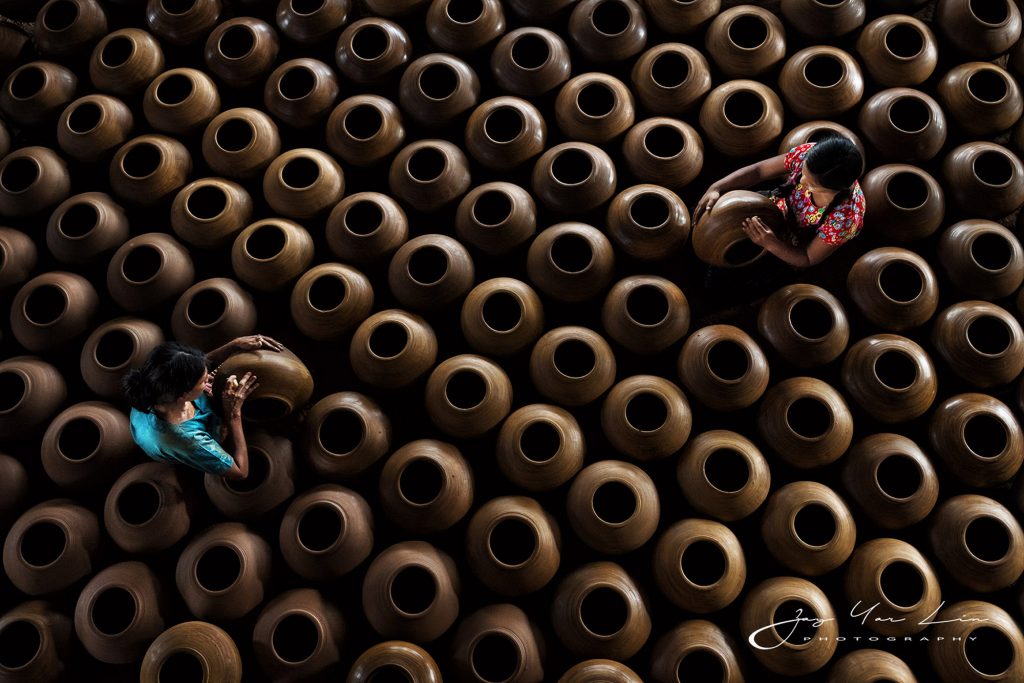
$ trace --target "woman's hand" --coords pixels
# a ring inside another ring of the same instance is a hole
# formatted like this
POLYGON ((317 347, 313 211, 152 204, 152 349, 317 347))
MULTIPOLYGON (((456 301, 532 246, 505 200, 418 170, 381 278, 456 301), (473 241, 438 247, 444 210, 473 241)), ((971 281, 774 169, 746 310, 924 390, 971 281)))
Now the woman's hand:
POLYGON ((760 218, 755 216, 750 218, 744 219, 742 226, 745 233, 752 242, 758 246, 765 247, 770 243, 778 239, 774 233, 760 218))
POLYGON ((243 402, 259 387, 256 376, 247 371, 240 382, 235 374, 227 378, 222 395, 222 403, 225 415, 232 419, 240 419, 243 402))
POLYGON ((232 342, 238 351, 250 351, 254 350, 265 349, 277 352, 284 350, 284 346, 282 344, 271 337, 257 334, 257 335, 244 336, 237 338, 232 342))
POLYGON ((705 212, 709 212, 720 197, 722 192, 712 187, 708 189, 698 202, 694 210, 692 219, 693 225, 698 222, 705 212))

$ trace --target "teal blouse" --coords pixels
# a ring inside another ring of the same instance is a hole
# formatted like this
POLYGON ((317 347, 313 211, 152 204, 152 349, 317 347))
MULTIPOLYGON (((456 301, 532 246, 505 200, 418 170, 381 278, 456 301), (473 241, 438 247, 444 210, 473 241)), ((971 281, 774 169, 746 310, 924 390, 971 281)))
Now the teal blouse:
POLYGON ((135 442, 151 459, 176 464, 183 464, 208 473, 222 474, 234 466, 234 460, 222 447, 215 436, 220 434, 221 420, 214 412, 209 397, 202 393, 194 402, 196 409, 194 417, 179 424, 172 424, 151 413, 139 411, 133 408, 130 415, 130 429, 135 442))

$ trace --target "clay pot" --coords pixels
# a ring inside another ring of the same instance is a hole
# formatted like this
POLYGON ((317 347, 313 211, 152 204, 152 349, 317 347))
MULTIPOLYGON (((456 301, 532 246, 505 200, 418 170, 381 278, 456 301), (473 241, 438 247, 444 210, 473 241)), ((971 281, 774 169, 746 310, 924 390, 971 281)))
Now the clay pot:
POLYGON ((566 406, 580 406, 594 401, 610 388, 614 381, 616 364, 614 354, 605 340, 590 328, 566 326, 552 329, 539 339, 532 350, 530 360, 530 376, 535 388, 546 398, 566 406))
POLYGON ((880 422, 891 424, 909 421, 922 415, 931 407, 937 392, 936 371, 926 351, 912 340, 897 335, 879 334, 862 339, 851 347, 844 359, 842 369, 842 382, 847 391, 863 410, 880 422))
POLYGON ((935 232, 942 223, 945 211, 944 190, 928 172, 914 166, 903 164, 888 164, 873 168, 859 181, 867 204, 871 206, 871 215, 865 213, 865 222, 869 228, 877 227, 885 231, 886 237, 899 242, 909 242, 926 238, 935 232))
POLYGON ((456 213, 455 223, 456 231, 461 241, 467 242, 486 254, 494 256, 506 255, 533 236, 536 230, 536 206, 530 194, 518 185, 501 181, 488 183, 475 187, 462 198, 456 213))
POLYGON ((84 334, 91 326, 99 304, 99 298, 94 288, 84 277, 70 272, 54 271, 39 275, 25 283, 18 291, 11 304, 10 321, 12 334, 20 345, 30 352, 40 352, 56 349, 84 334))
POLYGON ((28 475, 25 468, 20 461, 11 456, 0 453, 0 524, 9 525, 17 513, 27 506, 29 490, 30 490, 28 475))
POLYGON ((278 5, 276 15, 277 26, 291 41, 302 44, 312 44, 324 40, 345 23, 352 8, 350 0, 326 0, 322 2, 304 3, 300 0, 281 0, 278 5))
POLYGON ((432 42, 440 49, 449 52, 473 52, 505 33, 506 23, 502 3, 498 0, 484 0, 478 4, 471 3, 465 4, 455 0, 434 0, 428 9, 425 20, 427 32, 432 42))
POLYGON ((19 590, 29 595, 38 595, 56 592, 71 586, 94 571, 98 555, 100 532, 97 518, 92 512, 75 504, 70 499, 54 499, 39 504, 24 512, 10 528, 3 546, 3 566, 8 579, 19 590))
POLYGON ((955 647, 937 646, 934 640, 929 643, 929 654, 932 666, 944 683, 964 682, 977 683, 986 680, 1013 680, 1024 675, 1024 638, 1015 619, 1001 608, 993 604, 975 600, 967 600, 952 604, 941 611, 933 620, 937 623, 933 638, 943 637, 946 642, 959 637, 965 646, 955 647), (974 636, 976 643, 969 639, 974 636), (993 653, 999 653, 998 659, 993 653))
POLYGON ((29 601, 21 604, 0 616, 0 634, 6 647, 3 657, 0 661, 0 674, 6 678, 44 683, 60 681, 65 677, 65 661, 68 656, 73 623, 67 616, 52 609, 49 603, 42 601, 29 601))
POLYGON ((240 184, 220 178, 205 178, 188 184, 177 194, 171 208, 171 224, 177 237, 193 246, 209 249, 226 245, 244 228, 251 218, 253 206, 251 197, 240 184))
POLYGON ((408 219, 398 203, 388 195, 374 192, 360 192, 345 198, 334 207, 328 217, 325 228, 327 243, 332 252, 345 262, 360 265, 372 265, 390 257, 408 238, 408 219))
POLYGON ((854 683, 865 680, 883 680, 902 681, 906 683, 917 683, 917 679, 908 665, 900 658, 885 651, 869 648, 865 648, 853 651, 839 658, 830 671, 827 683, 854 683))
POLYGON ((660 517, 660 507, 657 490, 652 479, 640 468, 628 463, 612 460, 604 460, 584 468, 574 479, 566 498, 567 515, 571 526, 578 537, 591 548, 605 554, 624 554, 637 549, 647 542, 655 533, 660 517))
POLYGON ((215 381, 214 395, 218 395, 223 389, 224 382, 231 375, 243 376, 245 372, 250 372, 258 378, 259 387, 246 400, 242 410, 242 417, 251 422, 270 422, 283 418, 304 407, 313 393, 314 383, 309 371, 299 358, 289 351, 254 350, 234 354, 221 364, 215 381))
POLYGON ((611 282, 614 269, 614 250, 608 239, 598 229, 583 223, 567 222, 554 225, 544 230, 532 241, 527 257, 527 271, 531 282, 548 296, 563 302, 578 303, 595 298, 603 292, 611 282))
POLYGON ((499 604, 485 607, 475 612, 462 621, 454 634, 452 662, 456 675, 461 680, 480 682, 500 680, 518 683, 540 683, 544 678, 543 660, 544 642, 540 631, 529 619, 523 610, 513 604, 499 604))
POLYGON ((319 122, 333 108, 339 93, 339 87, 336 76, 327 64, 313 58, 299 58, 282 63, 269 76, 263 90, 263 104, 269 112, 287 126, 294 128, 307 128, 319 122))
POLYGON ((465 137, 467 150, 474 159, 491 169, 508 170, 518 166, 542 152, 545 146, 547 131, 545 121, 539 110, 527 101, 519 98, 505 96, 488 100, 476 108, 467 120, 465 137))
POLYGON ((94 0, 55 0, 45 4, 37 15, 33 35, 36 46, 40 53, 47 56, 62 57, 70 56, 85 50, 107 33, 107 19, 103 8, 94 0))
POLYGON ((780 9, 787 22, 801 34, 818 39, 845 35, 859 28, 865 22, 866 6, 865 0, 782 0, 780 9))
POLYGON ((110 162, 109 181, 115 194, 135 204, 151 206, 186 184, 192 169, 192 162, 189 152, 181 142, 162 135, 144 135, 135 138, 121 146, 110 162))
POLYGON ((425 398, 426 411, 432 422, 446 434, 460 438, 472 438, 481 436, 499 424, 510 412, 512 400, 512 385, 506 373, 496 364, 480 356, 465 354, 450 358, 440 364, 431 372, 426 385, 425 398))
POLYGON ((473 500, 474 484, 472 470, 457 448, 448 443, 427 439, 420 439, 408 443, 397 450, 387 459, 381 472, 379 487, 381 504, 386 514, 402 528, 420 534, 442 531, 454 525, 468 513, 473 500))
POLYGON ((886 636, 906 636, 923 631, 931 617, 940 608, 941 588, 929 561, 911 544, 894 538, 876 538, 858 546, 850 558, 845 575, 845 593, 849 603, 875 607, 867 624, 873 631, 886 636))
POLYGON ((108 534, 121 549, 132 554, 154 553, 172 546, 187 535, 191 524, 191 492, 184 488, 181 469, 165 463, 148 462, 134 467, 120 477, 109 490, 104 507, 104 524, 108 534))
POLYGON ((854 58, 843 50, 829 46, 815 46, 796 52, 784 65, 779 77, 779 87, 789 109, 802 119, 828 118, 838 116, 854 107, 863 97, 864 83, 860 68, 854 58))
POLYGON ((690 236, 690 217, 685 205, 676 193, 658 185, 640 184, 620 192, 610 204, 607 212, 606 229, 611 239, 629 256, 646 261, 660 260, 681 248, 690 236))
POLYGON ((525 595, 543 588, 553 578, 559 567, 561 538, 557 521, 533 499, 519 496, 494 498, 479 508, 471 518, 466 533, 466 558, 474 574, 489 589, 503 595, 516 596, 525 595))
POLYGON ((161 612, 162 589, 158 579, 151 569, 141 562, 132 561, 112 565, 95 575, 78 596, 74 616, 75 631, 80 641, 91 656, 103 662, 113 664, 128 664, 141 658, 149 645, 164 629, 165 622, 161 612))
POLYGON ((837 647, 835 639, 840 632, 832 606, 824 592, 806 579, 782 576, 770 578, 755 586, 747 595, 741 607, 740 618, 741 632, 749 634, 757 646, 751 646, 752 653, 759 663, 773 672, 783 675, 802 675, 819 670, 830 660, 837 647), (785 622, 778 628, 771 625, 779 622, 785 622), (797 618, 809 620, 797 622, 790 621, 797 618))
POLYGON ((502 90, 524 98, 539 96, 564 83, 571 76, 571 61, 568 47, 558 34, 540 27, 528 26, 507 33, 497 43, 492 53, 490 65, 495 81, 502 90))
POLYGON ((147 4, 146 19, 150 29, 162 39, 177 46, 187 46, 199 42, 217 23, 222 10, 222 0, 198 0, 181 3, 165 0, 150 0, 147 4))
POLYGON ((306 680, 339 663, 346 629, 342 613, 334 604, 325 600, 319 591, 309 588, 300 588, 281 593, 262 609, 253 629, 253 647, 255 657, 264 673, 278 681, 306 680))
POLYGON ((706 50, 720 71, 728 78, 740 78, 755 77, 769 70, 784 59, 786 54, 785 28, 777 16, 765 8, 752 5, 739 5, 726 10, 718 14, 709 26, 705 35, 706 50))
POLYGON ((1003 226, 995 222, 981 219, 972 219, 958 222, 946 229, 939 242, 938 251, 939 259, 950 279, 957 288, 972 296, 990 300, 1003 298, 1018 290, 1024 278, 1024 251, 1014 234, 1003 226))
POLYGON ((208 500, 226 517, 233 520, 245 520, 259 517, 276 508, 295 493, 293 444, 285 437, 273 436, 261 431, 246 434, 249 462, 249 475, 243 480, 231 480, 209 473, 204 476, 204 487, 208 500))
POLYGON ((27 280, 36 266, 38 253, 35 244, 29 236, 23 232, 10 228, 0 228, 0 291, 19 284, 27 280))
POLYGON ((358 20, 352 23, 340 34, 335 53, 335 58, 339 71, 347 78, 358 83, 370 83, 382 80, 395 70, 407 63, 411 55, 412 49, 410 39, 404 30, 398 24, 376 16, 370 16, 358 20))
POLYGON ((496 278, 482 283, 473 289, 466 298, 462 306, 461 323, 463 335, 472 347, 479 352, 491 355, 504 356, 515 354, 534 342, 543 333, 543 306, 538 296, 529 285, 511 278, 496 278))
POLYGON ((4 389, 0 394, 0 431, 8 435, 22 434, 28 435, 37 427, 50 420, 64 402, 67 392, 65 381, 57 369, 43 360, 30 356, 19 356, 0 361, 0 385, 4 389))
POLYGON ((0 160, 0 212, 10 217, 28 216, 44 212, 66 199, 70 193, 70 178, 64 161, 48 147, 30 146, 14 150, 0 160))
MULTIPOLYGON (((368 567, 363 583, 362 596, 363 609, 369 623, 379 635, 385 638, 407 638, 422 642, 429 642, 441 636, 456 620, 459 608, 459 579, 455 564, 449 555, 422 541, 406 541, 391 546, 379 554, 368 567)), ((408 655, 393 659, 395 663, 407 659, 408 655)), ((420 658, 424 669, 427 662, 420 658)))
POLYGON ((50 422, 40 445, 42 466, 48 477, 62 489, 83 489, 107 485, 128 467, 135 452, 127 416, 113 405, 98 401, 85 401, 65 409, 50 422))
POLYGON ((954 67, 940 81, 937 88, 938 96, 944 107, 965 133, 975 136, 994 135, 1009 128, 1019 120, 1024 107, 1024 98, 1017 83, 1007 71, 995 65, 984 62, 971 62, 954 67))
POLYGON ((149 310, 182 293, 191 285, 194 279, 194 268, 188 252, 181 244, 165 233, 148 233, 131 239, 120 246, 111 258, 107 271, 107 288, 110 295, 121 308, 134 312, 149 310))
POLYGON ((255 17, 236 17, 218 24, 207 38, 204 51, 204 61, 209 71, 228 87, 241 88, 254 85, 264 79, 276 63, 279 49, 278 38, 273 26, 255 17))
POLYGON ((238 178, 249 178, 259 175, 280 153, 280 140, 277 128, 270 117, 258 110, 249 108, 235 108, 221 113, 208 124, 202 139, 202 152, 204 159, 213 171, 227 177, 238 178))
POLYGON ((210 527, 193 538, 180 554, 175 571, 175 578, 180 595, 191 613, 201 619, 237 619, 247 614, 264 601, 271 573, 271 549, 265 540, 238 522, 224 522, 210 527))
POLYGON ((758 429, 762 438, 781 459, 797 468, 815 468, 831 463, 843 455, 851 443, 853 430, 853 420, 846 402, 838 391, 822 380, 810 377, 793 377, 777 384, 767 392, 758 412, 758 429))
POLYGON ((47 246, 53 256, 63 263, 80 264, 93 262, 108 256, 129 238, 129 224, 123 210, 109 195, 99 192, 87 192, 70 197, 59 205, 51 215, 47 225, 46 238, 47 246))
POLYGON ((606 659, 590 659, 579 663, 572 667, 559 679, 558 683, 642 683, 642 679, 631 669, 625 665, 615 661, 606 659))
MULTIPOLYGON (((10 22, 0 29, 0 62, 7 68, 16 63, 30 41, 30 32, 10 22)), ((11 12, 10 2, 5 2, 4 11, 11 12)), ((32 3, 28 3, 30 8, 32 3)))
POLYGON ((641 461, 647 461, 665 458, 679 451, 689 436, 692 422, 689 405, 681 390, 673 383, 665 379, 651 375, 635 375, 616 384, 604 399, 601 416, 602 428, 610 443, 618 452, 641 461))
POLYGON ((532 185, 534 192, 547 207, 560 213, 583 212, 599 206, 613 196, 616 180, 616 173, 614 165, 606 153, 598 147, 586 143, 568 142, 556 146, 546 151, 537 162, 532 173, 532 185))
POLYGON ((724 521, 734 521, 745 518, 755 511, 767 497, 771 476, 767 461, 755 445, 741 434, 724 430, 712 430, 699 435, 688 442, 679 459, 676 476, 684 497, 694 509, 724 521))
POLYGON ((993 58, 1007 51, 1021 37, 1022 25, 1021 14, 1016 4, 1005 0, 991 0, 983 2, 968 0, 944 0, 937 5, 933 19, 944 38, 960 52, 972 58, 981 59, 993 58))
POLYGON ((306 230, 296 223, 279 219, 265 219, 249 225, 235 239, 231 253, 232 267, 237 277, 251 287, 258 290, 271 291, 281 289, 295 280, 308 269, 313 257, 314 247, 312 238, 306 230))
POLYGON ((864 317, 876 326, 895 332, 901 332, 921 326, 933 316, 938 304, 938 285, 933 271, 926 261, 915 253, 905 249, 893 247, 885 247, 870 251, 859 258, 847 275, 847 289, 850 296, 864 317))
POLYGON ((389 309, 372 314, 356 329, 350 345, 349 356, 351 367, 358 378, 374 386, 393 389, 409 385, 433 367, 437 354, 437 339, 430 325, 419 316, 397 309, 389 309))
POLYGON ((741 157, 750 156, 769 148, 782 132, 782 104, 775 92, 765 85, 751 80, 733 80, 718 86, 708 94, 700 110, 699 124, 706 138, 717 151, 728 156, 741 157))
POLYGON ((767 548, 777 560, 791 569, 808 576, 818 576, 833 570, 843 564, 853 551, 856 537, 856 524, 844 500, 830 488, 815 481, 799 481, 787 484, 776 490, 769 498, 762 517, 761 534, 767 548))
POLYGON ((132 112, 122 101, 108 95, 91 95, 74 100, 62 113, 57 123, 57 139, 62 151, 79 161, 88 162, 98 161, 125 142, 129 137, 133 123, 132 112))
POLYGON ((716 625, 706 620, 690 620, 683 622, 660 638, 653 651, 651 668, 653 680, 657 683, 675 683, 688 677, 700 676, 707 672, 714 676, 721 675, 720 683, 740 683, 744 680, 733 639, 716 625))
POLYGON ((149 647, 142 662, 140 674, 140 683, 158 683, 164 679, 173 680, 190 679, 204 682, 239 683, 242 679, 242 661, 235 643, 225 631, 209 622, 190 621, 175 625, 162 633, 149 647))
POLYGON ((0 108, 9 120, 24 127, 35 127, 52 122, 73 99, 77 85, 77 77, 68 69, 50 61, 33 61, 14 69, 3 83, 3 88, 0 92, 0 108))
POLYGON ((619 62, 635 56, 645 47, 647 40, 647 29, 644 11, 636 0, 584 0, 575 5, 569 18, 568 31, 575 47, 586 60, 593 62, 619 62))
POLYGON ((437 128, 453 122, 455 118, 474 107, 479 100, 480 82, 474 70, 464 61, 454 56, 435 52, 416 59, 404 70, 399 85, 399 103, 406 115, 422 127, 437 128))
POLYGON ((1024 166, 1018 157, 1004 147, 991 142, 973 142, 959 146, 948 154, 943 163, 943 173, 951 197, 961 210, 979 217, 993 219, 1000 218, 1017 210, 1024 202, 1024 166))
POLYGON ((861 108, 857 123, 863 135, 879 154, 887 158, 914 162, 932 159, 939 152, 946 140, 947 130, 945 115, 937 102, 927 94, 910 88, 892 88, 878 92, 869 98, 861 108))
POLYGON ((435 311, 440 310, 463 298, 473 285, 474 277, 474 266, 470 253, 456 240, 444 234, 430 234, 413 238, 401 246, 392 257, 388 270, 388 282, 390 290, 401 305, 419 311, 435 311))
POLYGON ((347 98, 337 105, 328 119, 326 133, 327 144, 332 152, 348 163, 358 166, 371 166, 383 161, 398 149, 404 142, 405 134, 400 111, 392 101, 378 95, 366 94, 347 98))
POLYGON ((930 542, 937 558, 955 579, 970 590, 981 592, 991 592, 1005 588, 1016 582, 1024 570, 1024 555, 1021 551, 1024 540, 1024 532, 1014 515, 997 501, 980 495, 966 494, 952 497, 944 502, 936 511, 930 533, 930 542))
MULTIPOLYGON (((790 151, 793 147, 810 142, 819 142, 828 137, 837 136, 845 137, 852 141, 863 157, 864 153, 864 147, 859 137, 854 131, 847 127, 831 121, 821 120, 815 120, 802 123, 796 126, 785 135, 779 145, 779 154, 784 154, 790 151)), ((863 185, 863 179, 859 182, 863 185)))
POLYGON ((860 506, 864 513, 877 524, 887 529, 900 529, 919 522, 930 514, 938 497, 939 481, 931 461, 912 440, 897 434, 886 433, 870 435, 850 448, 842 474, 843 483, 849 494, 860 506))
POLYGON ((256 329, 257 311, 252 297, 233 280, 226 278, 213 278, 196 283, 184 292, 175 304, 171 317, 171 327, 175 338, 187 344, 203 349, 216 348, 238 337, 254 333, 256 329))
MULTIPOLYGON (((562 86, 555 103, 556 120, 561 131, 570 139, 593 143, 608 142, 623 133, 633 124, 635 112, 632 96, 625 84, 608 74, 593 72, 574 77, 562 86)), ((619 0, 608 0, 606 4, 615 5, 619 0)))
POLYGON ((903 14, 891 14, 876 19, 866 25, 857 40, 856 49, 867 72, 874 81, 882 86, 888 87, 921 85, 930 77, 936 67, 938 59, 938 46, 935 36, 927 24, 914 17, 903 14))
POLYGON ((704 159, 703 143, 695 130, 685 122, 665 117, 658 117, 644 120, 630 129, 623 142, 623 153, 628 167, 633 175, 639 180, 675 189, 685 187, 701 172, 704 159))
POLYGON ((137 28, 123 28, 105 35, 96 45, 89 61, 89 77, 92 83, 98 90, 124 96, 141 91, 164 69, 165 61, 159 42, 148 32, 137 28))
POLYGON ((154 129, 173 135, 183 135, 194 131, 210 122, 220 112, 220 98, 216 86, 211 78, 202 72, 194 69, 181 68, 166 71, 155 78, 146 89, 143 100, 143 111, 147 121, 154 129))
POLYGON ((442 679, 440 670, 434 660, 427 651, 412 643, 401 641, 387 641, 373 646, 360 655, 355 662, 346 679, 347 683, 368 683, 376 676, 383 680, 390 675, 423 683, 440 683, 442 679))
POLYGON ((967 393, 954 396, 941 403, 931 415, 930 434, 933 448, 949 469, 967 485, 982 487, 993 486, 1011 479, 1019 468, 1023 458, 1019 447, 1024 437, 1014 416, 1005 404, 990 396, 974 393, 967 393))
POLYGON ((428 0, 367 0, 366 4, 373 14, 384 16, 393 17, 404 16, 410 14, 425 4, 428 0))
POLYGON ((300 277, 293 288, 290 300, 290 309, 293 322, 306 337, 318 341, 328 341, 340 339, 350 332, 369 315, 373 307, 374 295, 370 282, 360 271, 339 263, 325 263, 308 270, 300 277))
POLYGON ((282 519, 279 535, 281 553, 290 568, 305 579, 318 580, 337 578, 351 571, 365 560, 371 553, 373 544, 373 515, 366 501, 356 492, 336 485, 324 484, 311 489, 296 497, 287 508, 282 519))
POLYGON ((602 325, 610 337, 633 353, 642 354, 653 354, 664 350, 684 337, 689 327, 690 319, 689 305, 683 292, 673 283, 666 279, 654 276, 631 276, 619 281, 609 292, 602 308, 602 325))
POLYGON ((544 491, 556 488, 570 479, 582 468, 586 448, 583 434, 578 423, 568 411, 554 406, 542 404, 533 404, 517 409, 505 420, 499 433, 495 449, 495 456, 498 466, 505 477, 518 486, 531 491, 544 491))
POLYGON ((682 43, 663 43, 646 50, 635 63, 631 72, 631 79, 636 97, 648 112, 659 115, 678 115, 691 111, 711 88, 711 77, 708 62, 698 49, 682 43))
POLYGON ((633 579, 617 564, 610 562, 594 562, 582 566, 565 577, 558 586, 552 605, 552 620, 555 631, 564 647, 580 657, 594 657, 602 655, 619 659, 629 659, 642 647, 650 635, 651 622, 644 599, 633 579))
POLYGON ((742 229, 742 222, 745 218, 756 216, 777 233, 785 228, 785 218, 771 199, 752 191, 736 190, 723 194, 710 211, 704 213, 694 227, 692 241, 695 254, 704 262, 722 268, 733 268, 750 265, 765 255, 766 251, 751 242, 742 229))
POLYGON ((680 352, 677 363, 677 370, 684 386, 701 403, 715 410, 724 411, 734 411, 750 406, 759 399, 767 387, 769 376, 769 365, 764 353, 753 339, 740 329, 729 325, 713 325, 699 329, 688 337, 680 352))
POLYGON ((344 195, 345 183, 342 167, 329 155, 319 149, 309 148, 288 150, 275 158, 266 169, 262 184, 264 197, 272 209, 277 213, 291 218, 306 219, 315 217, 333 207, 344 195))
POLYGON ((662 593, 677 607, 691 612, 708 613, 723 609, 734 601, 742 589, 746 578, 746 566, 742 544, 727 526, 714 521, 698 519, 685 519, 672 525, 660 536, 652 557, 654 579, 662 593))
POLYGON ((664 31, 671 33, 688 34, 697 30, 715 17, 719 12, 720 0, 692 0, 681 2, 674 0, 644 0, 645 9, 655 23, 664 31))
POLYGON ((826 290, 815 285, 801 283, 782 287, 762 302, 758 310, 758 331, 787 362, 798 367, 807 368, 823 365, 835 360, 845 351, 849 338, 849 325, 843 306, 836 297, 826 290))
POLYGON ((389 187, 396 196, 416 210, 427 213, 434 212, 463 195, 469 188, 471 180, 468 162, 462 150, 448 141, 437 139, 421 139, 403 147, 392 161, 388 176, 389 187))
POLYGON ((312 467, 320 476, 332 479, 342 479, 354 476, 367 469, 389 451, 391 443, 391 425, 387 416, 372 399, 354 392, 338 392, 322 398, 310 409, 305 419, 304 447, 312 467))
POLYGON ((939 354, 957 375, 975 387, 985 388, 1003 385, 1014 380, 1024 368, 1024 334, 1019 323, 1008 311, 991 303, 979 301, 964 301, 949 307, 939 314, 932 330, 932 342, 939 354))

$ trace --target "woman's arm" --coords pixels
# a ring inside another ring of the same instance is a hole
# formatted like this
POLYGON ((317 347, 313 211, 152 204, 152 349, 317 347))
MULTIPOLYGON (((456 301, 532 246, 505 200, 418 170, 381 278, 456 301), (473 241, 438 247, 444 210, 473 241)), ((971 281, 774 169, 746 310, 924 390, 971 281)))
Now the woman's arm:
POLYGON ((231 454, 234 461, 233 466, 222 475, 228 479, 244 479, 248 476, 249 466, 247 446, 242 424, 241 409, 246 398, 259 386, 254 375, 247 372, 239 382, 234 375, 228 377, 222 398, 225 416, 228 421, 228 430, 232 448, 231 454))
POLYGON ((262 335, 250 335, 237 338, 207 353, 206 357, 207 367, 216 368, 232 355, 239 352, 252 350, 265 349, 281 352, 284 348, 281 343, 268 336, 262 335))
POLYGON ((787 155, 782 154, 741 168, 725 177, 713 183, 698 202, 693 213, 693 220, 695 224, 706 211, 710 211, 721 194, 734 190, 747 188, 774 177, 780 176, 786 173, 785 159, 787 155))
POLYGON ((819 264, 841 245, 829 243, 816 236, 806 248, 796 247, 778 238, 770 228, 759 218, 753 217, 744 221, 743 226, 744 231, 751 240, 788 264, 798 268, 805 268, 819 264))

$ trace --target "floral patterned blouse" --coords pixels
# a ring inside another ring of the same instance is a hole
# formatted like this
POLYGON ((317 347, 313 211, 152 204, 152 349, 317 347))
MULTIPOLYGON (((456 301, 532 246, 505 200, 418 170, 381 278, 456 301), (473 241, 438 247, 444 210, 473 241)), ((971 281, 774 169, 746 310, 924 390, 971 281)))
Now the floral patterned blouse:
POLYGON ((833 207, 832 211, 823 219, 824 207, 816 207, 811 198, 811 193, 799 182, 806 154, 816 144, 812 142, 794 147, 785 155, 785 167, 788 174, 786 183, 796 185, 788 197, 781 197, 775 200, 780 211, 793 219, 791 223, 797 232, 794 236, 801 243, 807 243, 807 231, 816 228, 816 235, 828 244, 839 245, 856 236, 862 228, 865 209, 865 199, 859 183, 855 181, 849 197, 833 207))

